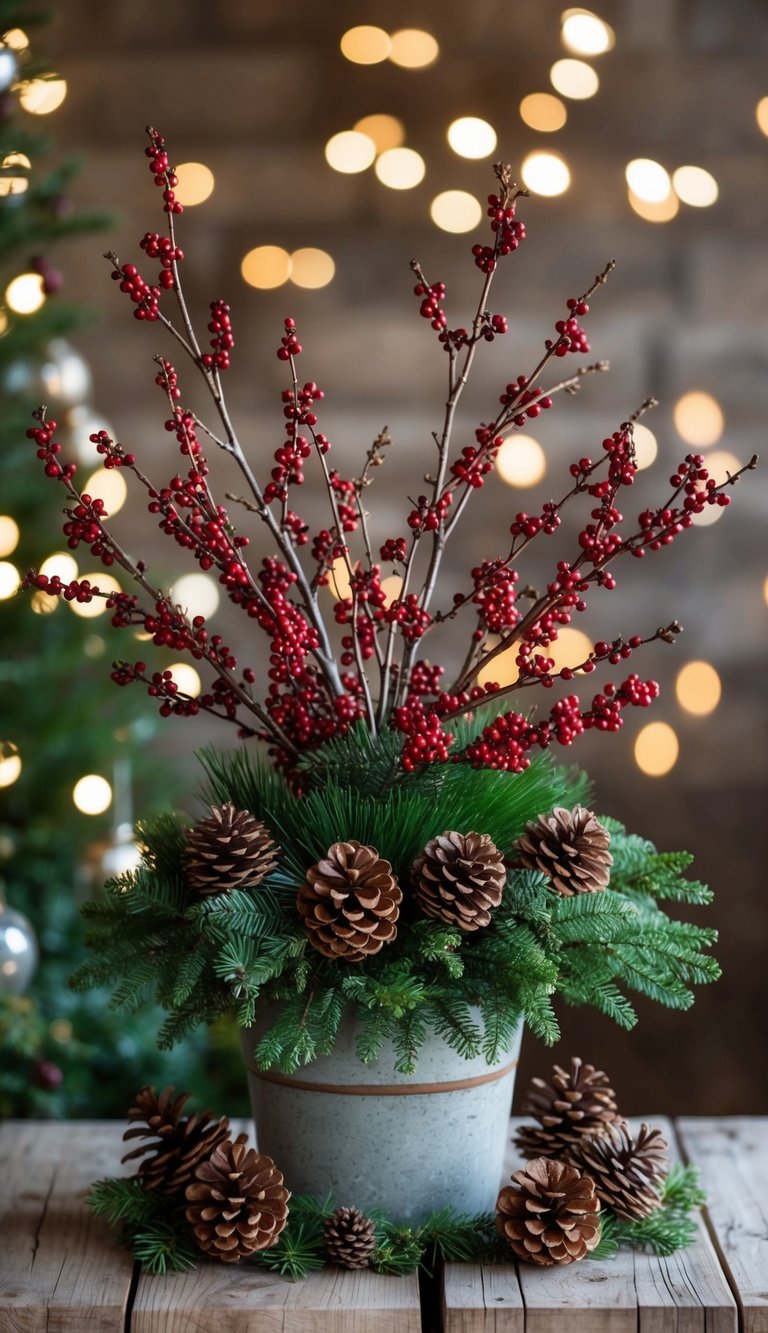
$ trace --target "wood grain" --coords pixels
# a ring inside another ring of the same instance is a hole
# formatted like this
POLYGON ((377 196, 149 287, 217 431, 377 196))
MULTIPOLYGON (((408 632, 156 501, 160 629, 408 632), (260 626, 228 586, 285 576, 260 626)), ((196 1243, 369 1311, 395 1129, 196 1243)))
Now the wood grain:
POLYGON ((0 1124, 0 1329, 4 1333, 85 1333, 121 1333, 123 1329, 133 1270, 132 1258, 120 1249, 105 1223, 91 1217, 84 1202, 89 1186, 99 1176, 118 1174, 122 1125, 95 1122, 71 1124, 8 1122, 0 1124))
MULTIPOLYGON (((132 1308, 131 1333, 345 1333, 421 1333, 421 1309, 417 1275, 394 1278, 365 1270, 356 1272, 329 1267, 296 1283, 248 1262, 233 1266, 202 1262, 197 1272, 157 1277, 141 1275, 132 1308)), ((249 1121, 233 1122, 233 1132, 253 1132, 249 1121)))
MULTIPOLYGON (((473 1267, 470 1283, 459 1264, 446 1268, 445 1293, 445 1333, 602 1333, 737 1333, 736 1306, 705 1228, 701 1223, 696 1244, 667 1259, 626 1251, 605 1262, 587 1260, 570 1266, 542 1268, 522 1264, 498 1269, 488 1266, 473 1267)), ((652 1122, 665 1129, 674 1157, 677 1151, 671 1123, 655 1116, 652 1122)), ((520 1162, 510 1144, 508 1171, 516 1170, 520 1162)))
POLYGON ((683 1118, 678 1123, 682 1147, 687 1157, 699 1167, 704 1187, 709 1197, 707 1212, 716 1246, 734 1289, 738 1291, 745 1333, 768 1333, 768 1118, 683 1118))

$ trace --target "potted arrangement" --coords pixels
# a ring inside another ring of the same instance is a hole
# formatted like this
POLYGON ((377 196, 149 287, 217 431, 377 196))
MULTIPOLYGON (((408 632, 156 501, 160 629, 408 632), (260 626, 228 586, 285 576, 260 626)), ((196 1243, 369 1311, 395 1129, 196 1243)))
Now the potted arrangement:
MULTIPOLYGON (((205 676, 202 693, 192 697, 163 669, 138 660, 114 662, 113 681, 145 688, 164 716, 213 715, 231 720, 242 743, 233 752, 202 751, 204 810, 195 821, 171 813, 139 826, 144 862, 85 908, 93 954, 73 984, 114 983, 114 1004, 128 1013, 151 993, 169 1012, 159 1040, 166 1047, 195 1025, 231 1012, 242 1029, 260 1152, 274 1158, 295 1194, 324 1195, 416 1225, 460 1196, 471 1214, 492 1208, 498 1190, 522 1023, 549 1043, 559 1035, 553 1000, 594 1005, 628 1029, 635 1020, 628 989, 681 1009, 692 1003, 691 986, 717 977, 712 930, 667 916, 662 901, 705 903, 709 890, 682 877, 690 857, 666 853, 592 809, 588 779, 553 758, 586 730, 618 731, 626 707, 647 707, 660 691, 634 671, 634 655, 648 643, 675 641, 678 623, 596 643, 584 659, 557 669, 549 651, 561 628, 585 612, 592 593, 616 587, 615 561, 652 555, 684 533, 706 505, 726 505, 738 473, 716 486, 698 454, 682 458, 657 506, 628 521, 622 516, 634 478, 633 426, 649 402, 567 469, 559 497, 514 515, 500 554, 477 555, 460 589, 446 591, 440 578, 446 545, 489 475, 504 438, 578 389, 603 361, 557 375, 566 356, 589 352, 582 322, 613 264, 564 309, 532 370, 511 377, 471 438, 454 439, 457 409, 478 351, 507 332, 506 319, 488 306, 496 270, 525 240, 518 190, 507 166, 496 166, 487 241, 471 247, 482 290, 466 327, 449 322, 445 287, 412 262, 418 308, 446 354, 447 392, 423 493, 407 501, 398 533, 378 534, 368 509, 370 485, 399 448, 384 427, 373 440, 357 476, 340 475, 319 418, 322 389, 299 376, 300 330, 286 318, 276 355, 287 371, 282 400, 285 434, 268 466, 247 457, 228 410, 223 387, 234 343, 229 305, 211 301, 206 344, 199 341, 184 297, 173 172, 162 135, 149 128, 148 163, 163 200, 166 233, 147 232, 140 247, 160 271, 154 282, 110 253, 111 273, 143 324, 162 324, 210 399, 206 417, 188 407, 183 373, 167 356, 156 356, 156 382, 182 460, 165 484, 145 473, 143 459, 103 431, 92 437, 105 466, 132 473, 162 531, 220 583, 230 600, 266 638, 267 661, 244 667, 196 608, 179 606, 114 535, 102 502, 81 492, 43 408, 30 432, 46 472, 66 494, 64 532, 72 550, 84 546, 121 581, 120 589, 29 573, 26 585, 69 600, 105 597, 113 625, 190 658, 205 676), (553 552, 550 580, 540 590, 523 585, 521 570, 528 545, 557 536, 563 509, 581 504, 587 513, 574 550, 553 552), (313 533, 293 505, 310 467, 328 497, 327 526, 313 533), (241 473, 243 493, 214 497, 207 454, 224 452, 241 473), (459 670, 449 674, 430 655, 455 641, 464 623, 466 650, 459 670), (514 662, 513 683, 493 683, 493 662, 514 662), (249 554, 254 528, 267 538, 266 555, 249 554), (574 688, 596 671, 601 683, 585 697, 574 688), (550 693, 544 712, 530 708, 534 689, 550 693)), ((151 1096, 132 1115, 171 1133, 187 1122, 175 1102, 151 1096)), ((212 1158, 195 1149, 201 1192, 211 1188, 212 1158)), ((586 1097, 578 1067, 565 1081, 566 1102, 586 1097)), ((233 1172, 245 1150, 229 1145, 233 1172)))

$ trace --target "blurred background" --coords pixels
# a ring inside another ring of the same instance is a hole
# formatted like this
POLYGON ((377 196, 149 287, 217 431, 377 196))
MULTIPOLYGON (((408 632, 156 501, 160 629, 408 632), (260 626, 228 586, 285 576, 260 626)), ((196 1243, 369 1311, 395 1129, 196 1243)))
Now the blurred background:
MULTIPOLYGON (((40 28, 2 0, 0 230, 3 300, 0 377, 5 409, 0 435, 0 873, 7 904, 0 918, 0 992, 5 988, 0 1035, 9 1054, 0 1081, 0 1114, 119 1114, 138 1082, 176 1078, 236 1112, 242 1096, 229 1033, 202 1034, 170 1059, 153 1052, 154 1014, 116 1021, 100 996, 72 996, 64 981, 81 948, 76 905, 132 856, 131 818, 166 803, 195 810, 195 748, 235 737, 202 721, 158 720, 141 692, 116 690, 108 679, 111 660, 130 651, 101 619, 13 597, 20 571, 56 556, 46 570, 67 574, 55 506, 22 438, 30 406, 46 400, 86 475, 97 465, 87 435, 108 428, 163 481, 176 468, 151 357, 171 352, 158 325, 136 325, 100 254, 141 261, 138 239, 165 226, 143 157, 145 124, 161 129, 179 170, 187 301, 202 326, 212 299, 230 301, 236 342, 226 391, 245 446, 264 475, 282 438, 280 394, 285 377, 274 353, 287 314, 297 319, 304 351, 299 372, 326 390, 321 423, 347 476, 385 423, 395 442, 370 494, 375 542, 403 530, 403 516, 429 465, 445 392, 445 356, 413 296, 409 260, 417 255, 430 281, 445 280, 451 325, 469 324, 481 283, 470 250, 481 238, 494 161, 507 161, 532 193, 520 208, 529 239, 499 270, 491 305, 509 317, 509 333, 482 350, 457 423, 458 438, 492 416, 506 381, 533 368, 567 297, 578 296, 612 257, 618 267, 585 320, 591 351, 557 369, 609 358, 612 366, 510 441, 446 560, 444 591, 462 587, 468 567, 503 550, 511 517, 567 490, 567 469, 653 394, 660 402, 637 433, 640 473, 631 499, 637 511, 662 498, 675 463, 694 446, 719 480, 765 448, 768 179, 768 18, 758 0, 601 0, 596 13, 544 0, 475 0, 470 6, 349 0, 329 6, 263 0, 166 0, 165 5, 66 0, 40 28), (26 917, 39 937, 37 970, 26 917)), ((640 1024, 629 1036, 591 1012, 563 1013, 563 1041, 553 1054, 527 1040, 521 1081, 576 1053, 610 1071, 627 1112, 753 1113, 765 1110, 766 768, 765 634, 768 597, 765 466, 738 486, 730 510, 711 509, 675 547, 617 572, 617 592, 594 600, 584 627, 592 640, 649 632, 677 616, 687 631, 671 649, 657 644, 632 666, 663 685, 652 715, 637 709, 617 736, 586 735, 571 756, 594 777, 595 804, 659 846, 695 853, 694 873, 714 886, 717 906, 696 916, 719 927, 723 978, 684 1015, 639 1002, 640 1024)), ((211 611, 218 587, 163 542, 137 497, 127 498, 106 496, 118 530, 191 607, 211 611)), ((227 640, 258 668, 261 661, 238 621, 221 608, 227 640)), ((552 553, 534 548, 522 579, 546 582, 552 553)), ((320 524, 320 492, 301 495, 305 517, 320 524)), ((561 648, 579 661, 581 627, 563 635, 561 648)), ((459 635, 436 654, 450 664, 463 655, 459 635)))

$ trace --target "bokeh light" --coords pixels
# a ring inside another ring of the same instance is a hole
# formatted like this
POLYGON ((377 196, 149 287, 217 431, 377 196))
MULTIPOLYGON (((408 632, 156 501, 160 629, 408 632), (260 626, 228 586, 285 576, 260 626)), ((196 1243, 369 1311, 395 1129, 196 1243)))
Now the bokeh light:
POLYGON ((673 728, 665 722, 658 721, 647 724, 639 731, 634 744, 634 758, 639 769, 648 776, 660 777, 669 773, 676 763, 679 753, 679 744, 677 736, 673 728))
POLYGON ((306 247, 295 250, 291 256, 291 281, 297 286, 308 289, 316 289, 324 287, 332 281, 335 274, 335 264, 332 256, 320 248, 306 247))
POLYGON ((345 58, 351 62, 365 65, 379 63, 387 59, 390 53, 392 44, 389 34, 381 28, 370 25, 359 25, 346 31, 340 39, 340 48, 345 58))
POLYGON ((497 146, 497 133, 489 122, 477 117, 466 116, 453 121, 447 131, 448 142, 453 151, 466 159, 480 159, 490 156, 497 146))
POLYGON ((757 123, 759 128, 764 135, 768 136, 768 96, 760 99, 756 105, 755 112, 757 123))
MULTIPOLYGON (((488 665, 481 668, 477 675, 477 683, 482 686, 495 684, 502 688, 514 683, 519 677, 519 667, 517 663, 518 646, 513 646, 498 654, 488 665)), ((488 647, 493 648, 493 642, 488 647)))
POLYGON ((112 800, 112 788, 110 783, 102 776, 95 774, 87 774, 79 779, 73 789, 72 797, 74 805, 81 813, 89 815, 99 815, 108 809, 112 800))
POLYGON ((541 650, 544 656, 554 659, 555 664, 552 671, 557 672, 567 667, 575 667, 586 661, 593 649, 593 641, 585 632, 572 626, 566 626, 559 629, 558 637, 553 643, 541 650))
MULTIPOLYGON (((79 602, 75 600, 66 603, 70 610, 79 617, 87 619, 94 618, 107 613, 106 597, 96 595, 90 602, 79 602)), ((97 587, 101 593, 109 593, 122 591, 116 578, 102 570, 96 570, 82 576, 93 586, 97 587)))
POLYGON ((692 165, 683 165, 674 171, 672 177, 672 184, 677 195, 682 202, 693 207, 709 207, 717 201, 719 190, 717 182, 711 174, 702 168, 692 165))
POLYGON ((23 109, 29 113, 40 115, 53 113, 63 102, 67 94, 67 83, 65 79, 59 78, 30 80, 22 85, 19 92, 19 102, 23 109))
POLYGON ((8 561, 0 561, 0 600, 5 600, 11 597, 16 593, 20 586, 21 578, 18 570, 14 564, 8 561))
POLYGON ((483 216, 483 206, 477 198, 468 192, 460 190, 447 190, 436 196, 432 201, 430 207, 430 214, 433 221, 439 228, 450 233, 463 233, 473 230, 480 222, 483 216))
POLYGON ((32 314, 41 308, 46 299, 41 275, 33 272, 28 272, 17 275, 8 285, 5 292, 5 303, 15 314, 32 314))
POLYGON ((123 506, 127 497, 127 485, 121 471, 116 468, 111 469, 99 468, 88 478, 83 488, 84 493, 90 495, 92 499, 102 499, 108 515, 112 516, 118 512, 123 506))
POLYGON ((15 549, 18 543, 20 536, 20 531, 17 523, 11 516, 3 515, 0 518, 0 557, 5 557, 11 554, 15 549))
POLYGON ((507 437, 499 450, 496 461, 496 469, 501 479, 507 484, 522 488, 534 486, 542 479, 546 471, 546 456, 540 444, 531 437, 514 434, 507 437))
POLYGON ((635 462, 638 470, 643 470, 653 465, 658 453, 658 444, 655 434, 645 425, 641 421, 634 424, 633 436, 635 455, 635 462))
POLYGON ((632 190, 628 188, 628 200, 634 212, 646 221, 654 223, 665 223, 674 219, 678 214, 680 205, 677 196, 671 189, 667 197, 659 202, 649 202, 640 198, 632 190))
POLYGON ((376 156, 376 145, 372 138, 356 130, 345 130, 335 134, 326 142, 324 152, 327 163, 335 170, 343 174, 355 174, 366 170, 373 162, 376 156))
POLYGON ((555 62, 550 70, 550 81, 557 92, 573 100, 585 100, 595 95, 599 88, 599 78, 595 70, 588 64, 579 60, 567 58, 555 62))
POLYGON ((381 579, 381 589, 386 599, 385 605, 388 607, 400 596, 403 586, 403 577, 397 574, 392 574, 381 579))
POLYGON ((22 768, 22 762, 16 745, 8 741, 0 742, 0 788, 7 787, 18 781, 22 768))
POLYGON ((564 103, 555 95, 548 93, 532 93, 523 98, 520 104, 519 111, 521 118, 526 125, 539 132, 555 132, 563 128, 567 120, 567 109, 564 103))
POLYGON ((42 590, 38 590, 32 594, 30 602, 31 609, 34 614, 41 615, 47 615, 51 614, 57 610, 60 604, 59 598, 42 590))
POLYGON ((183 205, 187 207, 199 205, 209 198, 213 191, 215 184, 214 174, 207 165, 197 162, 185 162, 175 168, 178 182, 174 189, 177 200, 183 205))
POLYGON ((247 284, 257 289, 272 289, 280 286, 287 282, 291 273, 291 258, 288 252, 281 247, 272 245, 262 245, 251 250, 244 257, 241 263, 241 275, 247 284))
POLYGON ((388 150, 380 155, 376 161, 374 171, 380 182, 389 188, 400 190, 411 189, 420 184, 426 172, 426 166, 424 160, 418 152, 408 148, 401 147, 388 150))
POLYGON ((2 43, 17 52, 25 51, 29 45, 29 39, 25 31, 17 27, 9 30, 2 35, 2 43))
POLYGON ((5 155, 0 164, 0 191, 0 197, 6 197, 25 193, 29 186, 29 177, 25 174, 18 174, 28 172, 31 168, 30 158, 22 152, 12 152, 5 155))
POLYGON ((524 183, 533 193, 547 197, 553 197, 564 193, 569 187, 571 180, 570 171, 566 162, 560 155, 550 152, 536 151, 529 154, 522 164, 521 173, 524 183))
POLYGON ((171 670, 174 681, 181 692, 192 697, 197 697, 202 691, 202 682, 199 674, 195 668, 186 662, 175 662, 165 669, 171 670))
POLYGON ((437 60, 439 53, 439 44, 433 35, 425 30, 408 28, 399 30, 392 34, 389 59, 398 66, 409 69, 418 69, 427 67, 437 60))
POLYGON ((660 203, 667 199, 671 190, 671 180, 669 174, 661 164, 652 159, 638 158, 630 161, 625 168, 625 176, 627 184, 636 197, 648 203, 660 203))
POLYGON ((593 56, 605 53, 615 46, 615 33, 607 23, 589 10, 576 8, 567 10, 561 16, 561 33, 564 44, 572 51, 582 55, 593 56))
POLYGON ((686 443, 699 447, 706 447, 715 444, 721 437, 724 427, 724 418, 722 410, 716 399, 705 391, 694 390, 682 395, 677 401, 673 410, 674 425, 678 433, 686 443))
POLYGON ((675 685, 676 696, 682 708, 693 715, 704 716, 714 711, 720 701, 722 690, 719 674, 711 664, 705 661, 691 661, 683 666, 677 674, 675 685))
POLYGON ((214 614, 219 606, 220 596, 218 584, 214 579, 203 573, 193 573, 180 577, 174 584, 171 590, 172 601, 180 606, 192 616, 201 615, 207 618, 214 614))
POLYGON ((352 593, 349 566, 346 558, 341 556, 334 560, 328 572, 328 587, 333 597, 337 600, 345 600, 351 597, 352 593))
POLYGON ((706 455, 705 465, 710 475, 715 481, 718 486, 727 481, 729 474, 733 475, 742 466, 740 460, 730 451, 718 449, 706 455))
POLYGON ((366 116, 357 121, 353 127, 354 131, 363 134, 374 142, 377 153, 381 153, 389 149, 401 146, 405 138, 405 128, 402 122, 395 116, 384 113, 375 113, 366 116))
POLYGON ((44 560, 40 566, 39 573, 49 578, 58 577, 64 584, 78 577, 78 563, 72 554, 68 552, 55 552, 44 560))

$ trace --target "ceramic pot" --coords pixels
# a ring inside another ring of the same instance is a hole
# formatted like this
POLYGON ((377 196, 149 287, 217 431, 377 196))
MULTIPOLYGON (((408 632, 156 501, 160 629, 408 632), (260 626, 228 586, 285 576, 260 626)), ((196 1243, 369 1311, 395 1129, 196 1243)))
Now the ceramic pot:
POLYGON ((483 1056, 467 1061, 432 1032, 419 1052, 417 1070, 409 1075, 396 1072, 392 1043, 385 1043, 379 1058, 368 1066, 355 1055, 358 1024, 348 1016, 342 1022, 334 1051, 291 1074, 256 1070, 252 1052, 267 1023, 243 1031, 242 1045, 248 1076, 259 1150, 274 1158, 293 1193, 324 1197, 331 1191, 336 1204, 383 1210, 390 1219, 416 1224, 437 1209, 451 1205, 469 1213, 493 1211, 502 1179, 516 1069, 522 1033, 522 1021, 507 1051, 495 1065, 488 1065, 483 1056))

